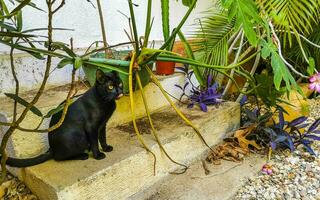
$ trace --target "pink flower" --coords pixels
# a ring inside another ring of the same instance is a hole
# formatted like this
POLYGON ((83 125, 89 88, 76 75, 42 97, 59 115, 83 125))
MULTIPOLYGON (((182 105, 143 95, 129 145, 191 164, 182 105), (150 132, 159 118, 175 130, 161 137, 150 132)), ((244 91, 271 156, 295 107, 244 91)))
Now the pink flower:
POLYGON ((320 93, 320 73, 318 73, 314 75, 309 78, 309 83, 310 81, 309 88, 311 90, 313 90, 319 93, 320 93))
POLYGON ((273 173, 272 166, 268 164, 264 164, 266 165, 263 165, 262 170, 261 170, 263 174, 270 175, 273 173))

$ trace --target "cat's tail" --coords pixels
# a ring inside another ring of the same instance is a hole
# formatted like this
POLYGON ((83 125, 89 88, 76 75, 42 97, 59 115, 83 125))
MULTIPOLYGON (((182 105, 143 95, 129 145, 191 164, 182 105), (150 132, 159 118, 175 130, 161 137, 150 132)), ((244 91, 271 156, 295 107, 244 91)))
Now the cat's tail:
POLYGON ((50 150, 45 153, 35 157, 31 158, 21 159, 8 157, 6 164, 12 167, 19 167, 17 168, 27 167, 39 164, 44 162, 53 158, 53 154, 50 150))

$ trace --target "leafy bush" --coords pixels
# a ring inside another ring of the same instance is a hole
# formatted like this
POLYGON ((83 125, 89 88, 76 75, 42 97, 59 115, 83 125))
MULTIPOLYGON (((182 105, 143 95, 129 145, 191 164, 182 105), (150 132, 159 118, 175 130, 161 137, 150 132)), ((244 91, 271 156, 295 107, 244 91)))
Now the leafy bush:
POLYGON ((320 132, 319 128, 320 122, 320 118, 314 121, 311 125, 307 122, 308 118, 303 116, 295 119, 289 122, 284 120, 283 113, 284 112, 280 106, 277 111, 278 113, 279 122, 276 123, 273 119, 274 114, 269 110, 265 114, 261 114, 257 108, 252 110, 244 109, 245 113, 249 120, 245 126, 248 126, 248 124, 255 124, 255 129, 248 137, 257 141, 258 143, 271 148, 274 150, 281 148, 290 149, 290 151, 294 151, 298 146, 303 145, 310 154, 315 155, 315 153, 310 145, 315 141, 320 141, 320 132), (272 124, 268 123, 273 120, 272 124))

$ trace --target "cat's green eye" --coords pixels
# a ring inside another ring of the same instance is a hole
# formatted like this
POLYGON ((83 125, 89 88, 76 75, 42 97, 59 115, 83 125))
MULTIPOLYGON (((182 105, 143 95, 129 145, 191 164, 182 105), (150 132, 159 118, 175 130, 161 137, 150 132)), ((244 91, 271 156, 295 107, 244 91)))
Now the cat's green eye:
POLYGON ((109 86, 108 84, 108 89, 111 90, 113 90, 114 86, 110 84, 109 86))

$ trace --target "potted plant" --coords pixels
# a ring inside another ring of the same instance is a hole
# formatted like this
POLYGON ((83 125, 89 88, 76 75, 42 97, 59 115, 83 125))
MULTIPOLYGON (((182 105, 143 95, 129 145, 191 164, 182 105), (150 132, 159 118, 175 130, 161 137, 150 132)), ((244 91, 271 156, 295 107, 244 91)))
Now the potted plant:
MULTIPOLYGON (((96 70, 99 69, 105 72, 113 71, 111 69, 101 65, 108 64, 114 65, 118 60, 117 68, 127 72, 129 64, 128 58, 130 54, 131 50, 124 50, 118 51, 108 47, 108 45, 104 21, 103 13, 100 0, 96 0, 99 15, 100 27, 101 28, 102 40, 104 50, 102 53, 100 50, 93 54, 89 53, 88 54, 90 57, 88 62, 84 62, 82 67, 89 83, 92 87, 94 85, 96 78, 96 70), (96 64, 92 64, 93 61, 96 64)), ((119 76, 123 83, 123 92, 127 95, 129 92, 129 82, 128 84, 129 78, 128 73, 120 73, 119 76)), ((145 69, 138 72, 141 77, 142 85, 144 86, 149 83, 150 79, 145 69)), ((95 42, 88 48, 87 52, 93 44, 96 44, 97 49, 99 42, 95 42)), ((133 84, 135 85, 134 90, 138 88, 137 84, 133 84)), ((130 43, 123 43, 126 44, 132 44, 130 43)))
MULTIPOLYGON (((161 0, 162 16, 162 23, 163 35, 164 41, 167 41, 169 39, 170 33, 169 14, 169 0, 161 0)), ((156 64, 156 74, 161 75, 170 75, 174 73, 175 69, 176 62, 164 61, 157 61, 156 64)), ((170 45, 167 46, 166 50, 171 51, 172 51, 173 46, 174 44, 174 40, 173 40, 170 45)))

